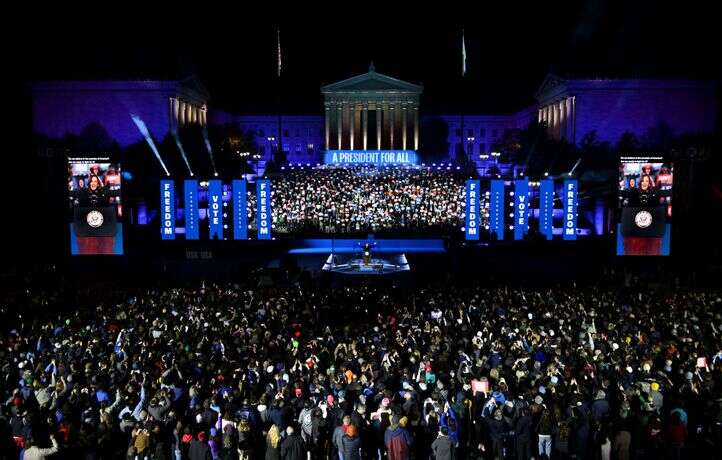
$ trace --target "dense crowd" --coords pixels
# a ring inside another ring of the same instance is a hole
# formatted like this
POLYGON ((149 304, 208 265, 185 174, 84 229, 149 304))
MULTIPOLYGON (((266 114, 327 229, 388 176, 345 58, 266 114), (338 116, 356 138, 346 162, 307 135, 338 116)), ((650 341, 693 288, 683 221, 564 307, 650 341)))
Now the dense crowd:
POLYGON ((704 458, 719 449, 722 418, 722 301, 715 292, 678 292, 674 294, 569 287, 550 290, 456 286, 417 289, 265 287, 205 284, 191 288, 157 289, 138 294, 98 292, 91 307, 79 306, 68 313, 44 297, 44 313, 31 319, 21 316, 2 322, 0 450, 7 458, 130 459, 334 459, 577 458, 704 458))
MULTIPOLYGON (((272 181, 272 206, 275 231, 284 232, 358 233, 367 232, 459 231, 462 226, 464 209, 464 177, 454 170, 433 170, 429 168, 323 167, 319 168, 294 168, 272 181)), ((251 212, 254 212, 255 197, 249 197, 251 212)))

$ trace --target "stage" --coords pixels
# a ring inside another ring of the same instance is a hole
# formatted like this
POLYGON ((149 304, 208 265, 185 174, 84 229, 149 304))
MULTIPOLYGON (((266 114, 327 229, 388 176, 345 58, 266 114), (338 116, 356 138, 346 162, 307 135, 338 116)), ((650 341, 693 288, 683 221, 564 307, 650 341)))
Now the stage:
POLYGON ((361 249, 359 245, 370 241, 374 243, 373 254, 408 254, 412 253, 417 254, 444 254, 446 251, 443 239, 360 239, 342 238, 338 239, 330 238, 324 239, 308 239, 300 240, 294 243, 294 248, 290 249, 288 253, 293 255, 326 254, 350 254, 359 253, 361 249))
POLYGON ((394 255, 390 254, 383 257, 373 257, 365 258, 354 255, 340 254, 330 254, 321 269, 326 272, 350 275, 384 275, 410 271, 410 267, 405 255, 401 254, 394 255))

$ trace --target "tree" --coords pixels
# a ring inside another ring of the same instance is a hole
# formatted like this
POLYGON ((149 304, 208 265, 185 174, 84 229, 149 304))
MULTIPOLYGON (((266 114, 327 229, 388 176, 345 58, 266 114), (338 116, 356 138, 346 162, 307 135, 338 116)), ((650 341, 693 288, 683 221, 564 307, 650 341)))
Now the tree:
POLYGON ((249 173, 252 169, 249 163, 252 156, 260 153, 254 134, 248 130, 244 131, 234 124, 224 124, 222 125, 209 125, 208 130, 208 138, 214 150, 217 168, 223 173, 232 175, 249 173))
POLYGON ((508 129, 503 131, 503 135, 494 142, 491 146, 491 150, 497 152, 501 153, 500 160, 504 162, 517 160, 522 147, 521 139, 522 133, 522 129, 508 129))
POLYGON ((649 150, 657 150, 657 151, 669 149, 670 145, 672 145, 674 138, 674 134, 670 126, 665 121, 660 121, 653 127, 648 129, 646 133, 642 137, 642 145, 644 149, 649 150))
POLYGON ((637 152, 639 150, 640 144, 638 139, 634 133, 626 131, 621 135, 619 140, 616 145, 616 149, 620 154, 637 152))
POLYGON ((79 152, 88 153, 104 153, 117 152, 119 149, 119 144, 110 135, 102 125, 94 122, 87 125, 83 128, 77 138, 77 144, 75 147, 79 152))

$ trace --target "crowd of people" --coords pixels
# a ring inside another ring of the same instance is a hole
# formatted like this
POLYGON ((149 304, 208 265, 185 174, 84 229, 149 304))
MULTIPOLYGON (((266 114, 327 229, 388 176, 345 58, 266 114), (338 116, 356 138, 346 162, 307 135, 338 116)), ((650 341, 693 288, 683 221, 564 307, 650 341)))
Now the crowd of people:
POLYGON ((36 295, 43 311, 31 318, 20 315, 2 322, 0 450, 6 458, 129 459, 403 460, 410 459, 551 459, 704 458, 718 453, 722 423, 722 300, 717 292, 683 291, 660 294, 643 289, 616 291, 594 287, 562 287, 547 290, 461 285, 404 289, 367 286, 338 288, 294 285, 261 288, 251 284, 202 284, 191 287, 159 288, 141 292, 98 292, 90 304, 61 309, 62 299, 36 295))
MULTIPOLYGON (((281 232, 335 233, 459 231, 462 227, 465 201, 464 177, 454 170, 433 170, 429 168, 360 167, 345 167, 294 168, 272 181, 272 208, 274 231, 281 232)), ((252 215, 255 211, 255 196, 249 195, 249 209, 252 215)))

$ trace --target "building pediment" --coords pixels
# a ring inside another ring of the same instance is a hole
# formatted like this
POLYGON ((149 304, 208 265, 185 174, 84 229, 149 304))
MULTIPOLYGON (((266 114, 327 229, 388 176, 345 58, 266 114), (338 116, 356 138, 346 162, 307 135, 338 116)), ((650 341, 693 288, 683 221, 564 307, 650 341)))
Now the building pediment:
POLYGON ((178 93, 203 102, 204 103, 209 99, 209 92, 196 76, 193 75, 178 81, 177 89, 178 93))
POLYGON ((334 83, 328 85, 322 86, 321 90, 323 94, 332 93, 365 92, 371 91, 390 92, 402 92, 420 94, 423 90, 422 86, 403 81, 383 74, 377 73, 371 65, 369 72, 359 75, 334 83))
POLYGON ((555 93, 566 90, 566 80, 556 75, 552 74, 548 74, 544 80, 535 94, 536 99, 539 100, 545 99, 545 95, 546 96, 551 93, 555 93))

